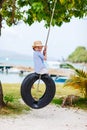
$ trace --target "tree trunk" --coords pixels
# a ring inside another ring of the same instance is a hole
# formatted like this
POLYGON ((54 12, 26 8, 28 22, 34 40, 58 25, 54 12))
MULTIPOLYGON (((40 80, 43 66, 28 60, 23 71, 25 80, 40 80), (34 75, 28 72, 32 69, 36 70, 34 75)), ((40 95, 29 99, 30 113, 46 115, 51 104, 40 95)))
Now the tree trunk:
POLYGON ((0 82, 0 108, 5 107, 3 106, 7 106, 6 105, 3 100, 3 93, 1 81, 0 82))

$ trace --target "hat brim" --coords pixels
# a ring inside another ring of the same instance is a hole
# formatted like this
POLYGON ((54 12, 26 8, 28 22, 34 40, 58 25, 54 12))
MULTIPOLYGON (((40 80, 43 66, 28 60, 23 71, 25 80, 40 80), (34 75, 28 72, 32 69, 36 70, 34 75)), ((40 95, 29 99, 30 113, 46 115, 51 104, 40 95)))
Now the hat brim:
POLYGON ((41 46, 39 45, 35 46, 31 46, 34 48, 35 47, 44 47, 42 44, 41 46))

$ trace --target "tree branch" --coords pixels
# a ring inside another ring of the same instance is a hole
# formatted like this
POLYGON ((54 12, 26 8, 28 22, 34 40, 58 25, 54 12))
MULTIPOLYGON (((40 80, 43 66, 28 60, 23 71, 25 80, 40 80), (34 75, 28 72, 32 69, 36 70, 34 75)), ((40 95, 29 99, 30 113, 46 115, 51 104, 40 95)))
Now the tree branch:
POLYGON ((13 0, 12 11, 11 24, 14 23, 15 23, 14 16, 15 18, 15 13, 16 7, 15 2, 16 4, 16 0, 13 0))

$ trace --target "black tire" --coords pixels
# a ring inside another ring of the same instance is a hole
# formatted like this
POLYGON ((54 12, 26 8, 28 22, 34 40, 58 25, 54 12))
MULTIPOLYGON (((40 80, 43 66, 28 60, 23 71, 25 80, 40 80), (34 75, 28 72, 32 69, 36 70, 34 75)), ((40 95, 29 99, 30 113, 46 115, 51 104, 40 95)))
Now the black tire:
POLYGON ((45 83, 46 87, 46 89, 44 93, 41 98, 40 97, 38 101, 37 101, 33 98, 31 93, 31 89, 35 81, 36 82, 39 78, 39 74, 33 73, 31 74, 30 74, 27 76, 26 76, 21 85, 21 94, 22 98, 26 104, 32 108, 37 109, 42 108, 49 104, 52 100, 55 95, 55 93, 56 89, 55 84, 51 77, 48 75, 47 74, 41 75, 41 80, 45 83))

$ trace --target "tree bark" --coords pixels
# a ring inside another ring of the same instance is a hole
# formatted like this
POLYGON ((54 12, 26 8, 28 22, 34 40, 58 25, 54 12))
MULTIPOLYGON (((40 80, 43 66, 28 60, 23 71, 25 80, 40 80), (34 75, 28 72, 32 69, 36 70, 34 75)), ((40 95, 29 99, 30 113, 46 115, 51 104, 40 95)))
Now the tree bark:
POLYGON ((0 108, 5 107, 3 106, 7 106, 6 105, 3 100, 3 93, 1 81, 0 82, 0 108))

